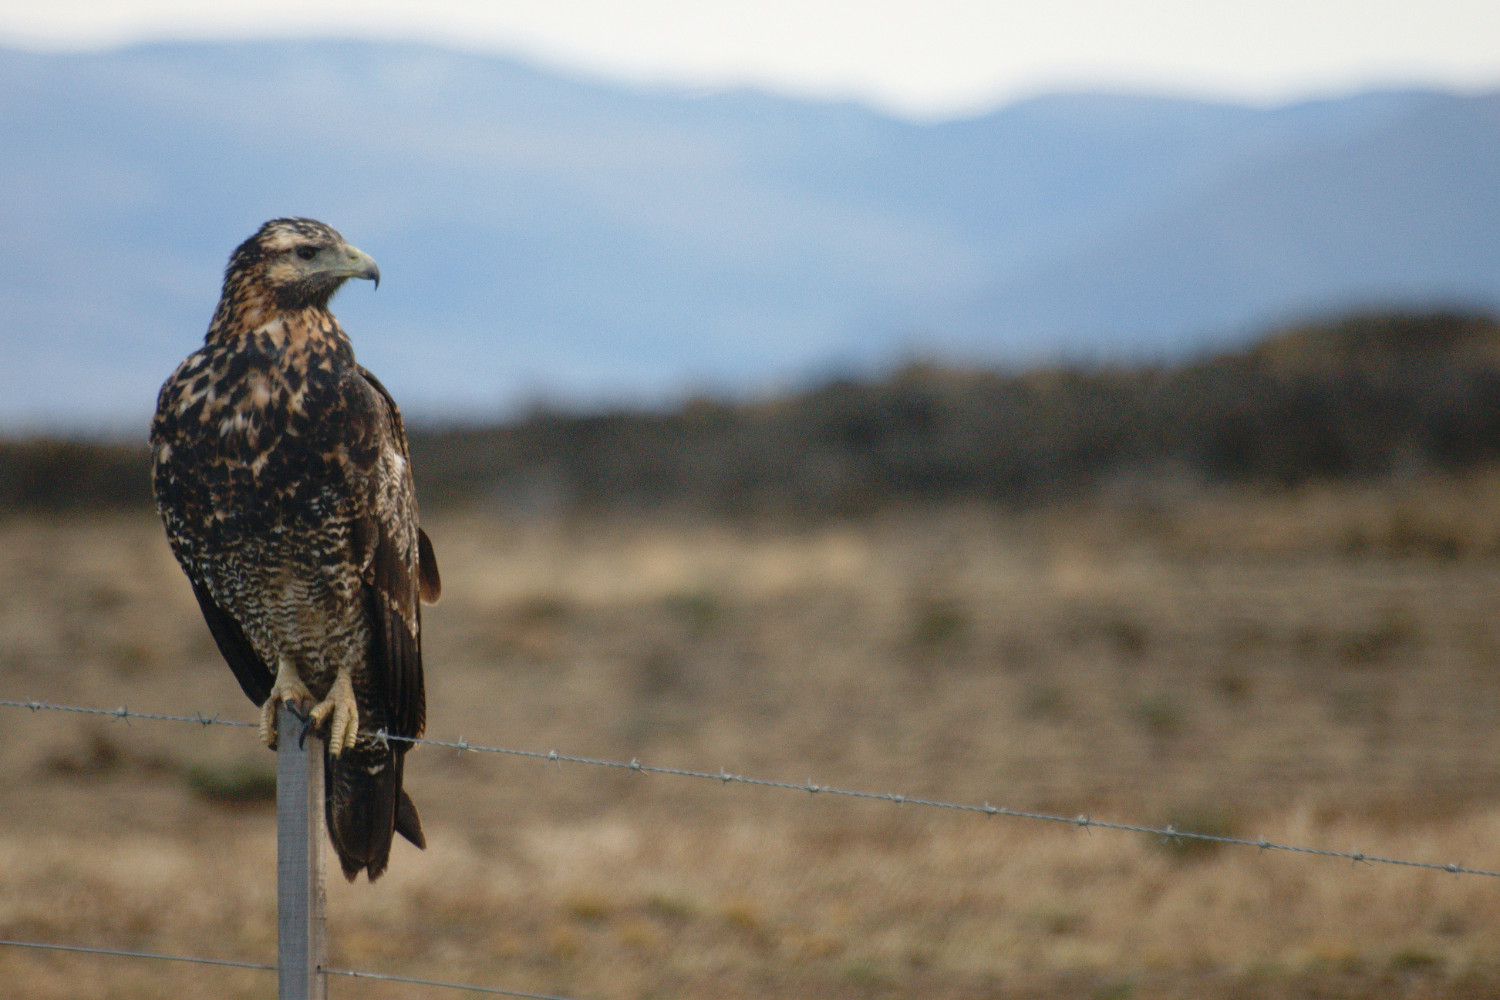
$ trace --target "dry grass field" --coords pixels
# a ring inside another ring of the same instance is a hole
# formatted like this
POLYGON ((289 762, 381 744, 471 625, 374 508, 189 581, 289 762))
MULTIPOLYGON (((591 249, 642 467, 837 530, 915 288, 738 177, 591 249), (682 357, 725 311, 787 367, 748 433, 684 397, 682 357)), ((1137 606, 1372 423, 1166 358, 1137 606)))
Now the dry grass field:
MULTIPOLYGON (((1124 487, 1097 503, 1026 513, 948 507, 797 526, 637 518, 512 520, 479 509, 429 523, 445 574, 444 603, 428 610, 429 736, 1118 820, 1500 870, 1500 479, 1483 478, 1253 495, 1124 487)), ((329 882, 333 965, 599 1000, 750 997, 823 998, 1487 997, 1500 994, 1500 881, 939 810, 423 747, 408 758, 408 785, 425 818, 429 850, 397 846, 389 874, 375 885, 329 882)), ((274 759, 247 730, 0 709, 0 937, 274 962, 274 813, 266 794, 274 759)), ((254 718, 215 650, 154 520, 125 516, 0 522, 0 698, 254 718)), ((264 997, 275 991, 272 974, 0 947, 0 995, 31 998, 264 997)), ((473 996, 399 984, 333 978, 330 997, 473 996)))

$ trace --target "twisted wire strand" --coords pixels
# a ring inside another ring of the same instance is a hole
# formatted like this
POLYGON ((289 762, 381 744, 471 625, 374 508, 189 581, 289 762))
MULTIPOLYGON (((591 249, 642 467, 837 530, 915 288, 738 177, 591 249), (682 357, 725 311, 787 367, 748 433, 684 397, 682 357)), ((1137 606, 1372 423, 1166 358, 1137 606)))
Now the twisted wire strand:
MULTIPOLYGON (((1088 814, 1069 816, 1009 808, 990 804, 961 803, 899 794, 840 788, 810 781, 801 783, 734 774, 722 769, 714 772, 645 764, 633 757, 629 762, 559 753, 556 749, 545 752, 472 743, 461 737, 457 741, 396 736, 382 729, 376 734, 379 739, 471 752, 519 757, 557 764, 570 763, 647 774, 654 774, 740 785, 884 802, 975 814, 1054 823, 1086 830, 1097 829, 1156 836, 1175 843, 1192 841, 1346 860, 1356 864, 1383 865, 1435 871, 1459 875, 1500 878, 1500 871, 1471 867, 1463 864, 1420 861, 1368 854, 1359 850, 1341 850, 1286 844, 1273 841, 1176 829, 1174 825, 1158 826, 1093 819, 1088 814)), ((113 709, 60 705, 35 701, 0 700, 0 706, 38 711, 61 711, 131 719, 251 727, 255 724, 196 713, 192 715, 137 712, 123 706, 113 709)))
MULTIPOLYGON (((0 939, 0 946, 149 960, 155 960, 247 969, 259 971, 276 971, 278 967, 274 964, 235 960, 96 947, 42 942, 0 939)), ((396 975, 363 970, 350 970, 319 968, 319 973, 325 975, 388 981, 519 998, 523 1000, 569 1000, 564 997, 469 984, 396 975)))
POLYGON ((14 947, 130 958, 156 960, 241 968, 268 971, 276 971, 277 965, 237 960, 166 954, 76 945, 0 939, 0 946, 14 947))
POLYGON ((456 990, 464 990, 486 994, 522 998, 526 1000, 568 1000, 568 998, 550 994, 542 994, 510 990, 501 988, 479 986, 436 980, 364 971, 320 968, 319 972, 326 976, 340 976, 423 985, 456 990))

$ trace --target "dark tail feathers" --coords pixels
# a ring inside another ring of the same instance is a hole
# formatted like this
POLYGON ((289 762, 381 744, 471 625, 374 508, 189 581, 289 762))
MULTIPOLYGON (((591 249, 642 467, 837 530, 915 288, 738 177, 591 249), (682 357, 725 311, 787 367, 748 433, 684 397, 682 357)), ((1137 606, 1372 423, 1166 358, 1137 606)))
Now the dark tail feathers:
POLYGON ((373 882, 387 867, 394 832, 400 834, 419 848, 425 848, 425 838, 415 805, 402 787, 404 751, 362 741, 336 758, 325 753, 325 799, 328 831, 345 877, 352 882, 363 869, 373 882))

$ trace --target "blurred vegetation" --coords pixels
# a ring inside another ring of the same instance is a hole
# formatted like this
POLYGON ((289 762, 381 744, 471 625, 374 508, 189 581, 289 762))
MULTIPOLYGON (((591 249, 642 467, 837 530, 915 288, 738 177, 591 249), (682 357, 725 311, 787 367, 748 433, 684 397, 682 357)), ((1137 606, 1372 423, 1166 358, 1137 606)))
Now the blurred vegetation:
MULTIPOLYGON (((1168 477, 1196 482, 1288 486, 1311 480, 1399 478, 1427 471, 1460 471, 1500 459, 1500 321, 1475 313, 1363 315, 1276 331, 1248 348, 1171 365, 1043 368, 1018 372, 952 368, 915 362, 875 381, 841 379, 772 401, 740 404, 697 399, 669 412, 537 413, 499 426, 413 429, 411 441, 423 504, 431 509, 487 502, 510 509, 585 511, 668 509, 731 515, 812 515, 861 513, 896 504, 955 499, 1021 506, 1168 477)), ((51 512, 139 506, 150 502, 145 449, 41 439, 0 443, 0 510, 51 512)))
POLYGON ((185 781, 195 794, 209 802, 230 807, 254 807, 274 804, 276 799, 276 773, 273 768, 260 763, 241 762, 232 765, 213 767, 199 765, 187 768, 184 774, 185 781))
POLYGON ((145 446, 38 437, 0 441, 0 511, 57 514, 148 506, 151 502, 149 455, 145 446))

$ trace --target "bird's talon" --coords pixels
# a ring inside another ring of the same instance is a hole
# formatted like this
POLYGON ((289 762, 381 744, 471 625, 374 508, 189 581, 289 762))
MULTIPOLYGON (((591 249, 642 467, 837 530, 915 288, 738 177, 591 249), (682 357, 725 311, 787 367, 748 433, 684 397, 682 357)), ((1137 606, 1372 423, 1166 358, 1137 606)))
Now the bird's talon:
POLYGON ((284 658, 279 661, 277 675, 271 691, 263 707, 259 730, 262 740, 271 750, 278 747, 278 708, 283 705, 298 719, 307 719, 305 706, 312 706, 312 697, 291 662, 284 658))
POLYGON ((326 698, 313 707, 309 715, 310 721, 321 727, 326 720, 328 727, 326 739, 329 753, 335 757, 355 745, 359 726, 359 710, 348 674, 339 672, 326 698))
POLYGON ((305 749, 305 741, 309 732, 316 729, 317 724, 312 716, 312 712, 305 716, 300 715, 296 716, 303 722, 299 735, 298 742, 299 749, 305 749))

